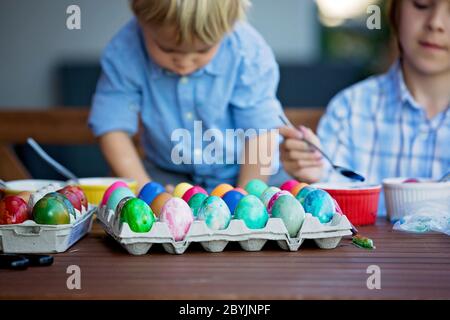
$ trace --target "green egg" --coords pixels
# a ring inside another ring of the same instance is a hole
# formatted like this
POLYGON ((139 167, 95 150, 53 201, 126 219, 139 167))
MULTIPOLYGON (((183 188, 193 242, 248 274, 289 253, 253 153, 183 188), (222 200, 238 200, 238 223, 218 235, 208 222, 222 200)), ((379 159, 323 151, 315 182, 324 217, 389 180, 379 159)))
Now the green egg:
POLYGON ((72 215, 75 219, 76 217, 76 215, 75 210, 72 204, 68 199, 66 196, 57 192, 52 192, 47 194, 43 197, 53 197, 58 199, 62 201, 66 207, 70 215, 72 215))
POLYGON ((34 206, 32 211, 32 215, 35 222, 39 224, 49 225, 70 224, 70 214, 67 207, 61 199, 54 197, 50 196, 41 198, 34 206))
POLYGON ((132 231, 139 233, 144 233, 150 231, 155 221, 155 217, 151 209, 146 202, 138 198, 132 198, 125 203, 121 209, 121 223, 126 222, 129 226, 132 231))
POLYGON ((259 198, 262 194, 268 187, 268 186, 266 183, 259 179, 252 179, 254 180, 250 180, 245 187, 245 189, 249 194, 254 195, 259 198))
POLYGON ((235 211, 234 218, 243 220, 249 229, 260 229, 265 227, 269 218, 268 212, 264 205, 259 198, 254 195, 247 195, 240 200, 236 206, 235 211))
POLYGON ((201 206, 202 203, 208 196, 202 193, 196 193, 189 199, 188 204, 191 209, 193 213, 194 217, 197 217, 198 211, 201 206))
POLYGON ((306 215, 304 210, 301 204, 295 198, 291 196, 286 195, 278 198, 275 202, 272 207, 272 218, 281 218, 285 225, 290 237, 296 237, 302 225, 306 215))

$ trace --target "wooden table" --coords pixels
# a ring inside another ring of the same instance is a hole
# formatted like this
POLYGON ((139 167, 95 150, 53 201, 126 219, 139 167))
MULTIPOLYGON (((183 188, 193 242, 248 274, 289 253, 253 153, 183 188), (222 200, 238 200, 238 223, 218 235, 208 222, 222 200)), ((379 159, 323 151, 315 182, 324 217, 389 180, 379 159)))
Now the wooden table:
POLYGON ((440 298, 450 299, 450 237, 440 234, 429 234, 419 235, 393 231, 392 226, 383 220, 379 220, 376 226, 360 227, 360 232, 373 239, 377 247, 374 251, 363 250, 352 245, 349 238, 343 239, 338 248, 331 250, 321 250, 312 243, 305 242, 298 252, 284 252, 274 243, 267 243, 261 252, 243 252, 237 244, 229 244, 223 253, 207 253, 197 244, 192 244, 183 255, 170 255, 159 246, 152 247, 149 254, 142 256, 131 256, 115 242, 95 223, 92 232, 65 253, 56 255, 54 265, 50 267, 30 268, 25 271, 0 270, 0 299, 18 298, 33 299, 40 298, 73 299, 273 299, 390 299, 440 298), (69 276, 66 272, 69 265, 78 265, 81 269, 81 290, 67 290, 66 281, 69 276), (380 266, 381 273, 381 289, 368 290, 366 283, 368 278, 367 268, 372 265, 380 266))

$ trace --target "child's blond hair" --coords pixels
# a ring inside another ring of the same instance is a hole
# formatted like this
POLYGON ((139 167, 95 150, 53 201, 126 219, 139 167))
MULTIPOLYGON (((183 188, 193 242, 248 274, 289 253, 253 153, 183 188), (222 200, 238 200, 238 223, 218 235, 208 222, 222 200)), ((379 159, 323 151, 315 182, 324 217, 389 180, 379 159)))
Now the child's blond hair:
POLYGON ((137 18, 142 22, 152 26, 175 26, 177 33, 177 43, 191 43, 195 38, 207 44, 214 44, 220 41, 224 34, 232 30, 235 23, 246 18, 246 13, 247 9, 250 5, 250 0, 131 0, 131 7, 137 18))

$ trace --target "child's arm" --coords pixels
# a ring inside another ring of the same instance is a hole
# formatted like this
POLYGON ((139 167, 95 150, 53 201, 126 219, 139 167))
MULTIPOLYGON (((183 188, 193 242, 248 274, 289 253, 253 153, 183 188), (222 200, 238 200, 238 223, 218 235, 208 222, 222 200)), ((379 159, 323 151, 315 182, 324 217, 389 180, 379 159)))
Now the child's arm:
POLYGON ((271 173, 270 167, 272 167, 273 157, 275 153, 275 149, 277 146, 277 134, 269 131, 269 133, 259 135, 251 138, 246 141, 242 158, 239 177, 238 180, 238 186, 243 187, 247 184, 247 182, 253 179, 260 179, 263 181, 267 182, 271 173))
POLYGON ((138 182, 138 189, 141 189, 150 179, 144 167, 132 140, 126 132, 120 131, 113 131, 102 135, 99 139, 101 149, 107 161, 116 175, 120 177, 132 178, 138 182))

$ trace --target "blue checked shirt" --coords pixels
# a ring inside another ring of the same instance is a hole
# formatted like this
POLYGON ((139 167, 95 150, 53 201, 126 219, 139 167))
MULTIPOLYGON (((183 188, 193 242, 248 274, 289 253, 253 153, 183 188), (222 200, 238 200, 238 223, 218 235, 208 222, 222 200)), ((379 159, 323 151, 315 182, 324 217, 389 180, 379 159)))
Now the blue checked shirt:
MULTIPOLYGON (((399 61, 396 62, 386 74, 371 77, 339 93, 330 103, 324 116, 319 123, 318 134, 324 148, 329 154, 334 163, 354 170, 364 175, 369 183, 381 183, 384 178, 393 177, 417 177, 437 179, 450 169, 450 107, 432 118, 428 119, 424 110, 414 99, 405 84, 399 61)), ((345 181, 346 179, 328 168, 324 181, 345 181)), ((384 202, 381 196, 379 213, 384 214, 384 202)))
POLYGON ((207 163, 212 159, 202 159, 202 155, 207 158, 209 154, 201 151, 212 141, 204 141, 202 145, 194 142, 194 138, 210 129, 222 132, 224 137, 226 129, 271 129, 281 125, 278 115, 281 111, 281 105, 275 96, 279 78, 279 71, 273 53, 261 36, 249 25, 245 23, 237 24, 234 30, 223 38, 216 54, 209 64, 190 75, 182 77, 164 70, 153 62, 147 53, 140 28, 135 18, 126 24, 107 46, 101 58, 102 73, 98 82, 89 119, 89 125, 96 137, 111 131, 124 131, 133 136, 137 131, 140 119, 143 127, 142 139, 146 156, 151 162, 164 169, 190 175, 195 183, 211 187, 223 182, 235 184, 239 173, 239 165, 237 161, 243 145, 224 138, 217 143, 223 146, 223 163, 207 163), (172 153, 181 154, 180 149, 190 152, 191 164, 178 164, 173 162, 172 153), (175 129, 185 129, 191 139, 182 139, 179 135, 175 139, 171 139, 175 129), (235 157, 233 163, 227 163, 225 155, 232 153, 235 157), (199 131, 194 121, 202 121, 199 131), (194 158, 199 159, 195 165, 194 158))

